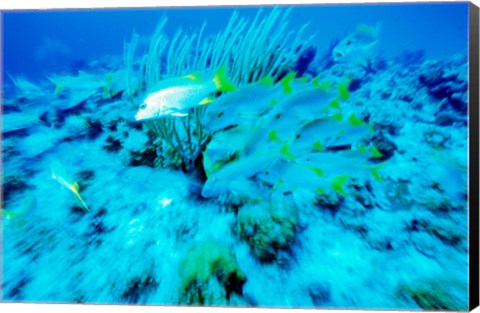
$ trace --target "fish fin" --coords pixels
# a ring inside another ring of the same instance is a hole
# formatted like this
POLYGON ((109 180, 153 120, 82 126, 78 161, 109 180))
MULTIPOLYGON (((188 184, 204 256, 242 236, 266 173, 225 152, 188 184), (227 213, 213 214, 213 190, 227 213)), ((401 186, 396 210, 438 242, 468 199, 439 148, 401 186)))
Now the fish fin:
POLYGON ((325 189, 324 189, 320 187, 318 188, 317 189, 316 187, 315 192, 321 195, 325 194, 325 192, 326 194, 325 189))
POLYGON ((351 176, 345 175, 341 175, 343 176, 338 176, 333 179, 332 185, 332 189, 336 192, 343 196, 346 196, 347 194, 344 188, 345 183, 347 182, 350 177, 351 176))
POLYGON ((207 177, 208 178, 212 172, 211 167, 213 166, 210 157, 209 158, 207 154, 204 154, 203 157, 203 167, 205 171, 205 173, 207 177))
POLYGON ((343 116, 342 113, 338 113, 336 114, 331 116, 331 118, 335 119, 333 120, 341 121, 343 120, 343 116))
POLYGON ((382 178, 378 172, 383 166, 384 163, 382 163, 377 165, 369 168, 372 175, 377 181, 382 181, 382 178))
POLYGON ((277 130, 271 130, 268 134, 268 140, 271 141, 279 141, 280 139, 277 134, 277 130))
POLYGON ((172 113, 171 116, 179 117, 183 117, 188 116, 188 113, 184 113, 176 112, 177 113, 172 113))
POLYGON ((63 86, 59 85, 56 85, 54 93, 56 97, 57 96, 63 91, 63 86))
POLYGON ((90 211, 90 209, 86 204, 82 198, 79 194, 76 194, 77 197, 80 202, 85 210, 85 211, 89 212, 87 211, 90 211))
POLYGON ((199 104, 201 105, 205 105, 213 102, 214 100, 214 98, 212 97, 206 97, 206 98, 202 100, 199 104))
POLYGON ((379 36, 381 29, 381 23, 377 23, 377 25, 373 26, 369 26, 365 24, 359 24, 357 27, 357 32, 371 36, 372 38, 376 38, 379 36))
POLYGON ((288 160, 295 160, 296 158, 296 156, 292 153, 289 150, 289 143, 287 143, 281 148, 280 153, 288 160))
POLYGON ((283 180, 279 180, 272 188, 273 189, 278 189, 282 184, 283 186, 284 182, 283 180))
POLYGON ((294 79, 296 74, 294 71, 290 71, 280 82, 280 83, 283 88, 284 94, 289 94, 293 92, 293 86, 292 88, 291 83, 294 79))
POLYGON ((349 116, 348 121, 351 126, 364 126, 365 124, 365 122, 364 122, 360 119, 353 113, 349 116))
POLYGON ((339 96, 339 100, 346 100, 350 98, 350 94, 348 90, 351 80, 348 80, 338 85, 339 96))
POLYGON ((314 142, 313 145, 313 150, 316 151, 321 151, 325 150, 325 148, 321 143, 317 141, 318 142, 314 142))
POLYGON ((7 219, 7 220, 12 218, 13 216, 14 218, 14 213, 13 213, 9 211, 4 209, 0 209, 0 211, 1 211, 4 218, 7 219))
POLYGON ((188 75, 184 76, 184 78, 194 81, 200 81, 202 78, 202 76, 200 72, 195 72, 197 73, 192 73, 188 75))
POLYGON ((367 69, 369 66, 369 59, 367 58, 362 58, 358 60, 357 63, 360 67, 367 69))
POLYGON ((224 65, 219 68, 213 79, 214 82, 217 88, 217 91, 222 92, 230 91, 234 91, 237 89, 229 79, 227 75, 226 65, 224 65))
POLYGON ((339 101, 340 100, 336 99, 331 101, 329 106, 332 108, 336 109, 340 109, 340 106, 339 101))
POLYGON ((371 123, 369 123, 368 126, 369 133, 374 133, 375 129, 373 124, 371 123))
POLYGON ((373 147, 370 151, 372 159, 373 158, 379 158, 383 157, 383 155, 380 150, 376 147, 373 147))
POLYGON ((366 153, 368 150, 366 146, 362 144, 363 145, 359 145, 357 149, 358 151, 362 153, 366 153))
POLYGON ((270 87, 274 85, 274 80, 272 76, 268 75, 259 80, 258 83, 265 86, 270 87))
POLYGON ((270 102, 270 106, 274 106, 278 104, 279 101, 276 99, 272 99, 270 102))
POLYGON ((309 168, 318 176, 323 176, 324 173, 322 169, 317 167, 311 167, 313 168, 309 168))
POLYGON ((113 81, 113 73, 108 73, 110 74, 106 74, 105 77, 105 82, 110 83, 113 81))
POLYGON ((210 171, 209 175, 210 174, 220 169, 225 163, 226 162, 221 162, 219 161, 215 163, 211 166, 209 173, 210 171))
POLYGON ((318 75, 312 80, 312 84, 314 87, 315 88, 322 91, 327 92, 330 90, 331 84, 329 81, 320 82, 320 75, 318 75))

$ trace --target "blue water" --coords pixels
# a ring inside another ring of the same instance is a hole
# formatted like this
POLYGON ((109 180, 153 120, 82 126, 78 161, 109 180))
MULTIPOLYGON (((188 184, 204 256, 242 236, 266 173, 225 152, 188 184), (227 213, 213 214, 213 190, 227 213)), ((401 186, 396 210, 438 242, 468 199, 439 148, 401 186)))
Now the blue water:
MULTIPOLYGON (((121 54, 123 50, 123 42, 129 39, 133 30, 143 35, 150 35, 161 15, 166 14, 170 20, 165 31, 171 34, 179 27, 186 29, 199 27, 204 21, 208 22, 208 31, 215 32, 221 29, 231 16, 232 8, 219 8, 179 9, 134 9, 112 10, 81 10, 38 12, 5 12, 3 20, 4 36, 4 55, 5 73, 25 75, 35 79, 40 79, 54 66, 61 68, 75 62, 79 62, 109 54, 121 54)), ((433 57, 447 56, 457 51, 466 51, 467 47, 468 3, 436 4, 348 5, 299 6, 292 12, 291 21, 293 27, 309 22, 311 32, 317 33, 316 42, 319 51, 326 50, 331 41, 346 34, 360 23, 371 25, 382 23, 382 32, 387 35, 382 37, 382 53, 389 56, 396 55, 407 49, 424 50, 426 56, 433 57)), ((252 17, 257 13, 257 8, 241 8, 235 8, 244 15, 252 17)))
POLYGON ((308 308, 446 310, 465 310, 468 306, 468 96, 468 2, 439 4, 349 5, 296 6, 288 15, 286 9, 262 8, 261 21, 278 14, 282 17, 268 30, 251 26, 260 7, 3 12, 2 173, 3 202, 0 225, 3 237, 2 301, 308 308), (241 18, 233 27, 246 27, 223 33, 235 9, 241 18), (168 18, 158 37, 153 36, 156 25, 168 18), (203 23, 208 22, 201 40, 195 41, 203 23))

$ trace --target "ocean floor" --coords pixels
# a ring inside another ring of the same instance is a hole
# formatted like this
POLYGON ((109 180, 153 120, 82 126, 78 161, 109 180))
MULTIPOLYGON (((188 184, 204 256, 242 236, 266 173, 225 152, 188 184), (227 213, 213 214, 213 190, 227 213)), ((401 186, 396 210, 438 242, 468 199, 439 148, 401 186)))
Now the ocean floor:
MULTIPOLYGON (((342 106, 345 110, 376 126, 372 140, 381 153, 380 179, 352 179, 346 186, 348 197, 333 193, 322 197, 301 189, 267 203, 226 204, 220 197, 202 197, 202 176, 173 164, 154 145, 145 125, 133 120, 136 110, 124 96, 122 57, 112 57, 89 62, 78 76, 84 86, 62 91, 57 83, 61 76, 36 84, 15 77, 15 85, 5 86, 3 105, 3 301, 17 302, 137 303, 156 305, 196 305, 376 309, 420 309, 463 310, 468 307, 467 178, 467 56, 458 54, 447 59, 412 59, 407 55, 387 60, 374 71, 334 64, 321 71, 322 78, 336 84, 350 76, 349 97, 342 106), (109 84, 105 85, 104 75, 110 75, 109 84)), ((313 63, 310 68, 320 68, 321 64, 313 63)))

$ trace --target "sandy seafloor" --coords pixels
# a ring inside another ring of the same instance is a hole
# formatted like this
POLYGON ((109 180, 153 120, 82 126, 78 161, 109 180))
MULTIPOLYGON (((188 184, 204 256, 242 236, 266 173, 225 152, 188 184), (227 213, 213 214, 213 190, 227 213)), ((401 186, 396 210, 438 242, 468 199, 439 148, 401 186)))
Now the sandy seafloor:
MULTIPOLYGON (((290 237, 267 262, 258 259, 246 239, 239 234, 239 215, 246 214, 259 221, 257 227, 270 223, 274 218, 267 213, 246 207, 232 208, 198 195, 198 183, 179 169, 153 168, 151 158, 157 157, 149 149, 150 142, 142 125, 131 120, 134 113, 123 96, 104 99, 101 88, 76 107, 61 111, 62 121, 54 125, 45 122, 17 121, 13 115, 48 105, 47 116, 56 116, 62 104, 50 82, 7 90, 3 103, 4 125, 8 125, 9 117, 19 123, 19 128, 3 133, 3 175, 4 209, 18 214, 3 219, 3 301, 27 302, 135 303, 171 305, 183 304, 180 269, 192 246, 202 247, 205 241, 218 243, 233 252, 238 266, 246 280, 231 293, 213 277, 202 291, 208 295, 206 305, 292 307, 391 309, 467 309, 468 298, 467 187, 467 58, 464 53, 437 60, 406 55, 385 61, 387 65, 371 74, 338 63, 324 70, 321 77, 335 81, 349 74, 359 78, 344 105, 348 110, 375 123, 380 130, 376 139, 386 161, 381 170, 382 181, 371 181, 369 186, 351 186, 352 194, 341 201, 329 199, 320 202, 311 201, 311 194, 297 192, 295 219, 279 212, 281 222, 273 226, 276 232, 288 231, 290 237), (50 166, 55 159, 63 165, 66 173, 79 183, 81 195, 91 210, 85 213, 71 192, 52 178, 50 166)), ((122 61, 120 56, 91 62, 84 72, 99 75, 113 69, 121 69, 122 61)), ((279 246, 274 237, 261 244, 279 246)))

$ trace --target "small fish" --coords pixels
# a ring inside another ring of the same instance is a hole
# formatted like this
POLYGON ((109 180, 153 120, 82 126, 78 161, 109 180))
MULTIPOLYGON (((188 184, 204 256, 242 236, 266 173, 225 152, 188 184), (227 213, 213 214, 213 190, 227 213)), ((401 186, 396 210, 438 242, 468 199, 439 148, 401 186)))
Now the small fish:
POLYGON ((162 81, 150 91, 143 100, 135 117, 136 121, 152 120, 169 116, 184 116, 188 115, 188 110, 194 107, 207 104, 213 101, 212 95, 216 92, 232 91, 236 89, 227 78, 226 69, 223 65, 211 80, 202 79, 202 75, 197 73, 178 78, 167 79, 162 81))
POLYGON ((36 127, 34 126, 44 125, 44 122, 40 120, 40 116, 45 112, 41 110, 37 110, 37 112, 16 112, 8 114, 3 115, 3 119, 2 132, 5 134, 19 130, 31 128, 36 127))
POLYGON ((334 62, 353 63, 357 63, 366 66, 367 62, 374 57, 379 43, 380 25, 372 27, 362 24, 357 26, 356 31, 342 39, 335 47, 332 52, 332 58, 334 62))
POLYGON ((321 168, 305 165, 295 162, 279 162, 267 170, 266 170, 256 175, 257 178, 272 186, 273 190, 281 192, 297 190, 310 190, 322 194, 330 190, 332 190, 342 195, 346 195, 347 193, 344 188, 346 182, 350 179, 351 175, 344 175, 336 174, 327 176, 321 168))
POLYGON ((0 209, 0 211, 5 219, 7 220, 18 217, 23 216, 28 213, 33 209, 35 208, 37 204, 37 200, 33 193, 28 193, 19 204, 18 206, 12 209, 7 210, 5 209, 0 209))
POLYGON ((300 91, 291 95, 290 97, 283 97, 286 99, 280 102, 276 108, 280 109, 283 117, 293 120, 294 119, 301 122, 305 122, 311 120, 313 116, 317 116, 324 112, 331 107, 332 103, 338 96, 337 94, 329 92, 313 87, 309 89, 300 91))
POLYGON ((291 149, 295 154, 299 154, 325 150, 327 147, 350 146, 357 145, 360 141, 373 133, 373 126, 362 121, 354 113, 347 117, 340 113, 325 117, 319 118, 305 124, 296 132, 294 140, 292 144, 291 149))
POLYGON ((210 132, 217 131, 233 126, 238 125, 240 121, 242 126, 249 125, 254 125, 258 124, 258 118, 267 113, 277 101, 276 100, 282 93, 282 89, 273 85, 273 78, 269 77, 268 77, 254 83, 248 84, 239 88, 233 93, 225 94, 220 97, 206 109, 204 121, 205 128, 210 132))
POLYGON ((103 75, 97 75, 81 71, 79 71, 77 76, 47 76, 46 78, 55 85, 55 95, 61 94, 64 90, 68 90, 73 91, 81 90, 85 92, 95 92, 96 89, 104 87, 106 83, 103 75))
POLYGON ((203 158, 204 168, 208 176, 225 163, 232 160, 236 156, 243 155, 252 141, 256 138, 258 131, 258 127, 250 126, 238 126, 215 134, 203 153, 203 158))
POLYGON ((317 78, 309 83, 298 79, 291 86, 293 91, 289 94, 283 96, 281 101, 261 120, 261 124, 268 129, 267 140, 272 141, 283 142, 291 140, 305 124, 312 122, 312 120, 322 118, 332 114, 332 112, 338 112, 340 101, 347 99, 349 95, 345 89, 347 84, 343 83, 338 86, 338 92, 333 92, 333 88, 329 84, 319 83, 317 78))
POLYGON ((63 186, 70 190, 75 196, 81 204, 84 210, 86 211, 90 211, 90 208, 88 207, 79 193, 79 186, 77 182, 72 182, 74 183, 69 182, 65 171, 62 165, 57 161, 53 161, 50 167, 51 169, 52 178, 56 180, 63 186))
POLYGON ((124 92, 126 90, 127 86, 126 82, 127 78, 127 71, 125 70, 119 70, 114 72, 113 72, 106 75, 105 78, 104 95, 108 98, 114 97, 120 93, 124 92))
POLYGON ((379 171, 383 164, 372 164, 367 161, 372 155, 368 152, 362 152, 351 150, 344 150, 346 151, 334 152, 323 152, 311 153, 300 156, 296 160, 297 163, 317 169, 321 170, 325 176, 346 175, 350 175, 354 177, 372 177, 376 180, 380 181, 381 177, 378 171, 379 171))
MULTIPOLYGON (((277 158, 273 155, 252 155, 227 163, 211 174, 208 178, 202 190, 202 196, 206 198, 217 196, 226 192, 231 192, 230 185, 231 183, 240 179, 243 180, 248 179, 272 165, 278 160, 279 156, 277 158)), ((235 188, 241 185, 233 185, 235 188)), ((243 187, 246 185, 242 183, 241 186, 243 187)))
POLYGON ((37 97, 43 93, 43 89, 39 86, 36 85, 21 77, 16 77, 16 78, 8 74, 9 77, 15 86, 21 91, 22 95, 28 98, 33 98, 37 96, 37 97))

